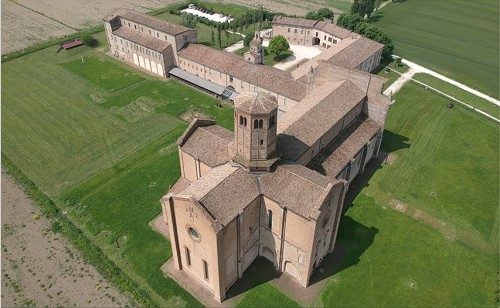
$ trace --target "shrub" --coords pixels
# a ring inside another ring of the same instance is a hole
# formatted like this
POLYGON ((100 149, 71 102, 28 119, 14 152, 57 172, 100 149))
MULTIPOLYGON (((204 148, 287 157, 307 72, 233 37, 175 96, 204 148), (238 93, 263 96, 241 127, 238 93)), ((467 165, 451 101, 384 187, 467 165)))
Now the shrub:
POLYGON ((289 44, 284 36, 280 35, 273 37, 270 42, 268 48, 271 53, 276 55, 277 56, 278 56, 289 49, 290 48, 289 44))
POLYGON ((95 47, 99 44, 98 43, 97 39, 94 38, 91 33, 86 33, 82 35, 81 39, 83 44, 90 47, 95 47))

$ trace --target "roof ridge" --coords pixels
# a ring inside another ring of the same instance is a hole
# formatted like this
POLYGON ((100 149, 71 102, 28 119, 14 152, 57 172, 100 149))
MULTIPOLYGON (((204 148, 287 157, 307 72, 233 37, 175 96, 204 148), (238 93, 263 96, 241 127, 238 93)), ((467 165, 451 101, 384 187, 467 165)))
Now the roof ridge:
POLYGON ((200 200, 204 198, 209 193, 216 189, 218 187, 229 178, 233 176, 236 171, 240 170, 240 168, 236 167, 235 167, 233 171, 226 177, 217 183, 217 185, 216 185, 206 192, 206 193, 200 200))

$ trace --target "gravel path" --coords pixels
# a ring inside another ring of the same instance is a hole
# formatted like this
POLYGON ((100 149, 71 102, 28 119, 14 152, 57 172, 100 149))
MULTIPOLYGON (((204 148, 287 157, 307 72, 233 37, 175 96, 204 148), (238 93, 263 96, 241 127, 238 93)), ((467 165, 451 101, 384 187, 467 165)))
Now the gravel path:
POLYGON ((401 75, 400 77, 389 86, 383 93, 386 95, 392 96, 403 87, 404 84, 410 80, 422 85, 429 89, 442 95, 474 111, 499 123, 500 121, 496 117, 454 97, 420 81, 413 79, 413 76, 417 73, 425 73, 433 76, 451 84, 471 93, 483 98, 488 97, 488 100, 498 106, 500 106, 497 100, 457 82, 439 74, 431 70, 425 68, 410 61, 402 60, 403 63, 409 66, 409 70, 402 74, 397 71, 390 68, 393 71, 401 75), (476 92, 480 94, 482 95, 477 95, 476 92), (468 87, 471 91, 467 90, 468 87))
POLYGON ((6 307, 32 306, 67 307, 71 306, 86 307, 90 306, 99 307, 121 307, 133 304, 128 296, 122 294, 99 274, 94 267, 84 262, 79 251, 59 234, 51 231, 51 221, 44 217, 22 189, 2 170, 1 178, 2 194, 1 212, 2 230, 2 255, 1 271, 2 275, 1 306, 6 307))
POLYGON ((434 71, 419 65, 406 59, 402 59, 403 64, 407 65, 417 73, 425 73, 442 80, 470 93, 482 98, 500 107, 500 101, 481 92, 471 88, 464 84, 442 75, 434 71))

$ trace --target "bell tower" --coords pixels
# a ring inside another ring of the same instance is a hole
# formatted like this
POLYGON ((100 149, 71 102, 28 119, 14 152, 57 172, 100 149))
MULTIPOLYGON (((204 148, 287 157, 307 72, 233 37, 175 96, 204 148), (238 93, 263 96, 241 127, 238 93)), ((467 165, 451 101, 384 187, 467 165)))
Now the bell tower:
POLYGON ((264 62, 263 49, 263 45, 262 47, 263 40, 261 36, 260 35, 259 31, 256 31, 252 40, 250 43, 249 50, 244 55, 244 59, 249 62, 251 63, 258 64, 263 64, 264 62))
POLYGON ((261 172, 268 172, 270 168, 279 158, 276 154, 277 114, 278 106, 277 99, 270 94, 253 92, 245 92, 238 95, 234 100, 235 116, 234 120, 235 128, 234 130, 235 154, 232 161, 241 165, 250 171, 261 172))

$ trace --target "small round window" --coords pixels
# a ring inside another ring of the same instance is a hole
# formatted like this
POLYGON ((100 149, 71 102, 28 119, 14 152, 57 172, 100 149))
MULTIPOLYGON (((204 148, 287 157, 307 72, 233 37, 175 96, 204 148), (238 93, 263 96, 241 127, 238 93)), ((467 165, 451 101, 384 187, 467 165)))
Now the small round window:
POLYGON ((189 227, 188 230, 189 235, 193 240, 198 241, 200 240, 200 236, 198 232, 198 231, 191 227, 189 227))

